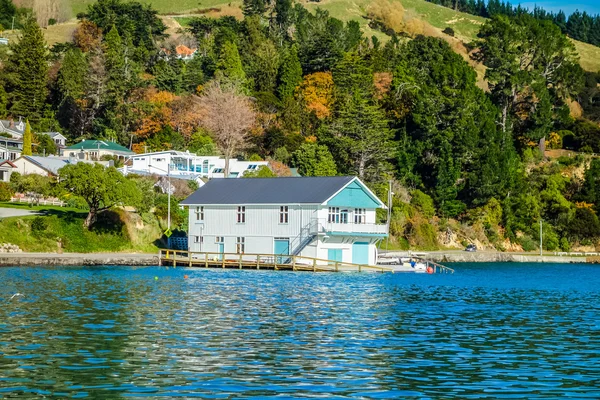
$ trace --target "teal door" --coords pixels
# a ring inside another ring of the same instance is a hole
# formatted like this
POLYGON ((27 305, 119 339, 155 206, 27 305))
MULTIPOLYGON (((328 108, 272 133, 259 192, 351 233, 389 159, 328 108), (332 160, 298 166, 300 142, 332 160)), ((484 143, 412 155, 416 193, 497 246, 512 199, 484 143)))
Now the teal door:
POLYGON ((224 243, 220 242, 222 243, 218 243, 218 252, 219 254, 218 259, 221 260, 223 259, 224 247, 224 243))
POLYGON ((354 242, 352 249, 352 262, 356 264, 369 264, 369 243, 365 242, 354 242))
POLYGON ((333 261, 342 262, 342 249, 328 249, 328 260, 333 261))
MULTIPOLYGON (((274 254, 277 255, 289 255, 289 239, 275 239, 274 242, 274 254)), ((282 263, 288 258, 286 257, 277 257, 276 262, 278 263, 282 263)))

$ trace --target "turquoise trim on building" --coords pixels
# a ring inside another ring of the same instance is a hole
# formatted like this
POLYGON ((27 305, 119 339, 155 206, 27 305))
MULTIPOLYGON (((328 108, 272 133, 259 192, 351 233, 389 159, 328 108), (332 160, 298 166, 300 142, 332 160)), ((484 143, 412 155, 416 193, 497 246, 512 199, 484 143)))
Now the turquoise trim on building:
POLYGON ((381 207, 380 203, 374 196, 370 195, 366 189, 356 180, 349 184, 340 192, 327 202, 328 206, 358 208, 367 208, 372 209, 381 207))
POLYGON ((337 236, 358 237, 386 237, 389 235, 385 233, 371 233, 349 232, 326 232, 326 235, 333 236, 337 236))

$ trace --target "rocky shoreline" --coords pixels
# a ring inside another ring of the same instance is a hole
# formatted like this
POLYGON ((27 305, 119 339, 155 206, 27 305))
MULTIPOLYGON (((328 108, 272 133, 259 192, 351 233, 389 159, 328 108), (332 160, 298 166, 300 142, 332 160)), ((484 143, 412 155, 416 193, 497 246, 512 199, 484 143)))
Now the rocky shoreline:
POLYGON ((596 256, 543 255, 527 254, 520 253, 500 252, 480 252, 452 251, 441 251, 425 252, 413 251, 411 252, 403 251, 397 252, 387 252, 385 256, 396 257, 410 257, 411 254, 417 256, 439 263, 456 263, 460 262, 483 263, 517 262, 524 263, 596 263, 600 262, 600 257, 596 256))
POLYGON ((55 253, 2 253, 0 256, 0 266, 102 266, 106 265, 113 266, 155 266, 159 264, 158 259, 158 254, 111 253, 92 253, 88 254, 76 253, 65 253, 61 254, 55 253))

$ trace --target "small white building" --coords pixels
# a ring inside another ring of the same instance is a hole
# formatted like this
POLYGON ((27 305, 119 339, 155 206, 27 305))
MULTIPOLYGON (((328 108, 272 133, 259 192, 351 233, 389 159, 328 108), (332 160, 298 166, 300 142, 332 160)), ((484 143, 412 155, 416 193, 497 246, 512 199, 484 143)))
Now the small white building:
POLYGON ((376 243, 388 235, 387 225, 376 223, 376 209, 387 207, 356 177, 289 177, 283 178, 212 179, 180 204, 189 208, 188 246, 190 251, 219 253, 296 255, 350 263, 375 265, 377 258, 376 243))
MULTIPOLYGON (((127 164, 122 170, 123 174, 133 173, 151 175, 157 175, 166 176, 169 172, 172 177, 184 179, 197 178, 224 178, 225 159, 215 156, 198 156, 191 153, 171 150, 166 151, 138 154, 131 156, 127 164)), ((231 159, 229 177, 242 177, 245 172, 257 170, 262 165, 268 166, 268 161, 240 161, 236 159, 231 159)))
POLYGON ((58 171, 63 167, 69 164, 74 164, 79 162, 94 163, 100 164, 106 167, 110 166, 112 162, 106 161, 94 161, 80 160, 73 157, 68 158, 64 157, 48 156, 49 157, 35 156, 23 156, 12 162, 15 167, 12 171, 20 173, 21 175, 34 174, 42 175, 52 177, 58 176, 58 171))
MULTIPOLYGON (((11 136, 12 138, 20 140, 21 144, 20 149, 22 149, 22 141, 25 128, 25 123, 22 121, 17 122, 6 120, 0 120, 0 133, 5 133, 11 136)), ((49 136, 56 145, 60 154, 61 149, 66 146, 66 137, 58 132, 41 132, 37 134, 41 134, 49 136)), ((0 144, 4 141, 1 137, 0 139, 0 144)))
POLYGON ((99 161, 105 156, 114 157, 124 160, 131 156, 135 153, 123 146, 111 141, 95 140, 82 140, 82 141, 74 145, 67 147, 62 150, 62 156, 76 158, 80 160, 99 161))
POLYGON ((13 171, 16 171, 16 167, 17 168, 15 164, 9 160, 4 159, 4 160, 0 159, 0 181, 4 182, 8 182, 10 181, 10 177, 13 171))

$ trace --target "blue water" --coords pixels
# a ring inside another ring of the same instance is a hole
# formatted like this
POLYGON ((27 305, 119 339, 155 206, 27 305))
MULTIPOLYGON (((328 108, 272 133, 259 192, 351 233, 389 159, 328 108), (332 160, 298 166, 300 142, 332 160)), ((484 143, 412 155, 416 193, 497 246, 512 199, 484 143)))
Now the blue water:
POLYGON ((158 268, 0 268, 0 398, 143 398, 147 397, 182 398, 351 398, 600 398, 600 265, 454 264, 455 275, 306 273, 158 268), (16 292, 24 295, 8 300, 16 292))

